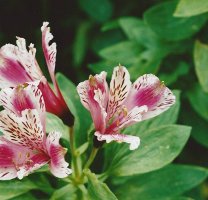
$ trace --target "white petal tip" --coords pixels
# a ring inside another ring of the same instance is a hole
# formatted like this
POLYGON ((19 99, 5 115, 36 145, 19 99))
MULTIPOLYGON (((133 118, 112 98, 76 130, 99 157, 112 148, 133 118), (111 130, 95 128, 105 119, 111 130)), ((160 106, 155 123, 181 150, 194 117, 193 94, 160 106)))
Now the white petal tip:
POLYGON ((139 137, 135 136, 119 134, 102 134, 99 132, 95 132, 95 134, 94 135, 98 137, 96 138, 100 141, 106 141, 106 143, 111 143, 109 142, 115 141, 119 143, 124 142, 130 144, 129 148, 130 150, 134 150, 138 148, 140 144, 140 140, 139 137))
POLYGON ((135 138, 132 138, 129 148, 130 150, 134 150, 138 148, 140 144, 140 139, 137 137, 133 137, 135 138))
POLYGON ((45 29, 49 24, 49 22, 43 22, 43 24, 41 28, 41 31, 44 31, 45 29))

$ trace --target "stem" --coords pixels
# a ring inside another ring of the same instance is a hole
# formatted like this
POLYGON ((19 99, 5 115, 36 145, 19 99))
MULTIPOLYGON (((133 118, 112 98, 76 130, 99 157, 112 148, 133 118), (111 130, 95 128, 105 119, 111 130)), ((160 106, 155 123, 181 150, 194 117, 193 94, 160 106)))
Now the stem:
POLYGON ((73 127, 69 127, 69 132, 70 142, 70 146, 72 157, 72 162, 73 164, 75 177, 79 177, 80 176, 79 173, 77 158, 76 151, 75 153, 74 140, 74 134, 73 127))
POLYGON ((92 163, 94 160, 97 153, 99 149, 100 148, 93 147, 93 148, 89 157, 89 158, 86 163, 84 167, 84 169, 85 169, 89 168, 92 163))

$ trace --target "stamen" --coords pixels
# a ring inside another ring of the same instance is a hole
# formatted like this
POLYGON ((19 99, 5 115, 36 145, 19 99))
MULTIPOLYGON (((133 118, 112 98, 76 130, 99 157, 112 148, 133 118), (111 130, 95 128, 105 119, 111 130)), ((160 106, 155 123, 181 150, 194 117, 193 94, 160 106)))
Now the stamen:
POLYGON ((128 114, 128 111, 126 107, 123 107, 122 110, 125 118, 128 114))
POLYGON ((90 86, 96 86, 96 78, 94 76, 90 75, 89 78, 89 82, 90 86))
POLYGON ((21 159, 22 155, 20 151, 18 154, 18 159, 21 159))
POLYGON ((118 119, 116 122, 117 127, 118 125, 119 127, 120 122, 118 119))
POLYGON ((26 154, 26 158, 30 158, 30 153, 28 151, 26 154))

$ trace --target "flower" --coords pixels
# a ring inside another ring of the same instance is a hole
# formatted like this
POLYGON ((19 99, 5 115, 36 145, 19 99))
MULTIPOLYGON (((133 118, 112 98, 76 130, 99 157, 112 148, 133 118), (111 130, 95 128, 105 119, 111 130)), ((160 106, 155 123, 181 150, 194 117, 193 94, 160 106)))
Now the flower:
POLYGON ((20 84, 28 83, 39 80, 39 88, 42 92, 46 107, 47 111, 59 116, 65 123, 71 126, 74 122, 74 119, 61 93, 56 80, 55 77, 56 50, 56 43, 49 44, 53 37, 48 26, 48 22, 44 22, 41 28, 42 34, 42 46, 46 62, 50 76, 54 86, 55 92, 51 89, 38 64, 35 57, 36 51, 33 44, 29 44, 29 52, 26 47, 26 42, 24 38, 17 37, 16 46, 11 44, 7 44, 0 48, 0 88, 14 87, 20 84))
POLYGON ((21 179, 25 176, 44 165, 48 163, 51 172, 55 177, 63 178, 69 175, 72 171, 68 167, 69 164, 65 161, 64 156, 66 154, 66 150, 58 143, 61 136, 60 132, 50 132, 46 137, 45 122, 45 105, 42 94, 38 87, 33 85, 23 84, 25 85, 20 85, 14 88, 9 88, 1 90, 0 95, 0 103, 4 108, 4 110, 0 112, 0 131, 4 134, 0 136, 0 180, 9 180, 17 177, 21 179))
POLYGON ((96 136, 98 141, 105 141, 108 143, 113 141, 130 143, 130 151, 138 148, 140 141, 139 137, 121 134, 119 130, 133 124, 156 116, 170 108, 175 102, 175 97, 171 91, 153 74, 146 74, 140 77, 132 84, 130 80, 130 75, 126 68, 122 66, 116 66, 114 69, 109 89, 106 80, 106 72, 102 72, 98 75, 90 76, 88 80, 80 83, 77 87, 78 94, 84 107, 90 111, 95 127, 96 131, 94 135, 96 136))

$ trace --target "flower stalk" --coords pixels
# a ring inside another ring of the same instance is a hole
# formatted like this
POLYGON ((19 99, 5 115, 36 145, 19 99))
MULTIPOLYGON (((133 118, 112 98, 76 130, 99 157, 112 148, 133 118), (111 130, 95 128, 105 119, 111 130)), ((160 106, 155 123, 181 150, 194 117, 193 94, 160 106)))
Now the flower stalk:
POLYGON ((93 148, 89 157, 89 158, 86 163, 84 167, 84 169, 86 169, 90 167, 94 160, 98 152, 99 148, 93 147, 93 148))
POLYGON ((73 167, 74 171, 74 176, 77 178, 75 179, 79 179, 80 176, 78 164, 77 156, 74 143, 74 129, 73 127, 69 127, 69 131, 70 145, 72 160, 73 167))

